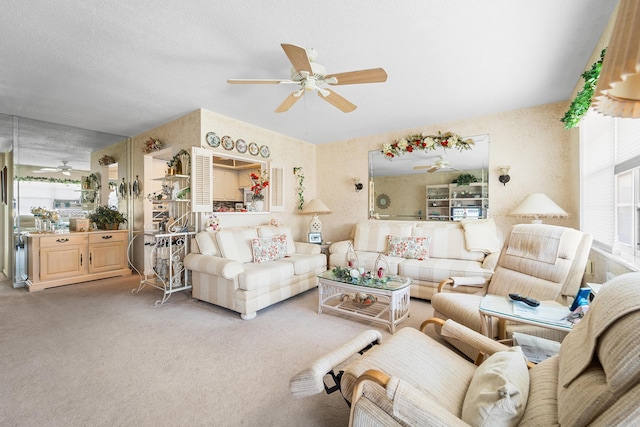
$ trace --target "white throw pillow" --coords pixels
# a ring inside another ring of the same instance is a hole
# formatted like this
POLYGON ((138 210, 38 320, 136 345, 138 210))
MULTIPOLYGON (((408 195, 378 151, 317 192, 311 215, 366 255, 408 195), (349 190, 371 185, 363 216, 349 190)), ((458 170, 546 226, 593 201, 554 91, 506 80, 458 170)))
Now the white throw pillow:
POLYGON ((498 251, 501 249, 501 243, 498 236, 496 224, 492 218, 481 220, 461 220, 461 226, 463 227, 465 234, 466 249, 469 251, 478 251, 486 253, 490 253, 498 251))
POLYGON ((462 420, 473 426, 497 427, 502 426, 516 426, 522 417, 526 406, 529 393, 529 376, 525 357, 520 347, 512 347, 511 349, 493 354, 478 367, 472 379, 463 404, 462 413, 462 420))
POLYGON ((205 255, 220 256, 220 252, 216 240, 216 231, 202 231, 197 233, 195 237, 200 253, 205 255))

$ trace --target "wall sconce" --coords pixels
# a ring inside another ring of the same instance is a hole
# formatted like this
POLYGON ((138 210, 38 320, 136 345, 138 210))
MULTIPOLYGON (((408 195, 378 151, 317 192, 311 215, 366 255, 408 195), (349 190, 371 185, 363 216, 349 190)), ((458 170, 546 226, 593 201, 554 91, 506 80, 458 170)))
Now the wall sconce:
POLYGON ((509 170, 510 170, 510 166, 500 166, 502 167, 498 167, 498 168, 500 172, 499 181, 505 185, 506 185, 506 183, 510 181, 509 170))
POLYGON ((355 191, 358 192, 362 190, 363 189, 363 185, 359 180, 358 178, 354 178, 355 191))

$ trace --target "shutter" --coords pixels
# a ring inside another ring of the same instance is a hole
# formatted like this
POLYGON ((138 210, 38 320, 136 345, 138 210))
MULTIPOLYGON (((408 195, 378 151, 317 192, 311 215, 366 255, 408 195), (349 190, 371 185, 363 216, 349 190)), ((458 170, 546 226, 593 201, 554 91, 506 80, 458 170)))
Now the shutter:
POLYGON ((192 197, 192 212, 211 212, 213 207, 212 190, 212 169, 213 155, 211 151, 203 148, 196 147, 192 147, 191 193, 192 197))
POLYGON ((272 167, 270 175, 271 177, 271 186, 270 197, 271 195, 270 211, 275 212, 284 212, 284 173, 283 168, 279 167, 272 167))

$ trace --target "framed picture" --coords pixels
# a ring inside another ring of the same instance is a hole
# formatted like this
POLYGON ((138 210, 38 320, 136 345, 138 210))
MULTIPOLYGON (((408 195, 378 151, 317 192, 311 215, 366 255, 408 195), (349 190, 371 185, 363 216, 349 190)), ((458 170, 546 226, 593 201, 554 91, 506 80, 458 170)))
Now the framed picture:
POLYGON ((308 234, 308 242, 311 243, 321 244, 322 242, 322 237, 321 233, 315 232, 311 232, 309 233, 308 234))
POLYGON ((236 212, 241 211, 244 209, 244 204, 242 203, 235 203, 235 210, 236 212))

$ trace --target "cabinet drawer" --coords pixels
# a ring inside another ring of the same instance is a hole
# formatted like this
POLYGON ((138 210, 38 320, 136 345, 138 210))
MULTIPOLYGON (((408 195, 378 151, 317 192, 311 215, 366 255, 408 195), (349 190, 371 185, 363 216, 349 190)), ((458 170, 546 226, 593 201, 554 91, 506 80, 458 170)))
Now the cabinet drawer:
POLYGON ((87 235, 84 234, 80 235, 62 234, 47 236, 40 237, 40 248, 51 247, 57 247, 76 245, 82 245, 87 243, 87 235))
POLYGON ((127 232, 107 232, 90 233, 89 238, 89 243, 91 244, 111 242, 122 242, 127 240, 127 232))

